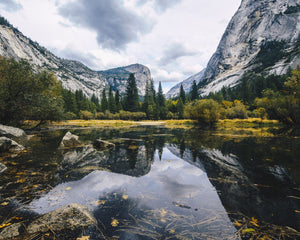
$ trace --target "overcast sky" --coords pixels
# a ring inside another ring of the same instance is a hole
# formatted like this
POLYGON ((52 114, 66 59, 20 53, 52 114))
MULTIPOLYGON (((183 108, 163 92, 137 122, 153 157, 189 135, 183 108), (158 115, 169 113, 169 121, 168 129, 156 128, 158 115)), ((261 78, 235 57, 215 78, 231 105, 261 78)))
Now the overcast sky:
POLYGON ((0 14, 27 36, 41 44, 60 57, 80 61, 95 70, 102 70, 137 63, 143 64, 150 68, 154 82, 161 81, 165 91, 177 83, 202 70, 205 66, 216 49, 228 23, 240 4, 241 0, 98 0, 0 0, 0 14))

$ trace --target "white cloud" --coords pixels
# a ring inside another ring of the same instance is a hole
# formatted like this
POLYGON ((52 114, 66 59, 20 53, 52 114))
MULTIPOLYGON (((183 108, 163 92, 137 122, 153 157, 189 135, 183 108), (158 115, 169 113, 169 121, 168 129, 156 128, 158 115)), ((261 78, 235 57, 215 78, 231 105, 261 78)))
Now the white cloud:
MULTIPOLYGON (((156 0, 123 0, 124 4, 120 3, 112 13, 111 18, 104 20, 103 16, 84 16, 94 10, 87 6, 90 2, 81 0, 18 0, 23 7, 16 12, 1 8, 0 13, 22 32, 33 40, 50 49, 55 49, 55 53, 61 57, 70 57, 80 61, 97 71, 136 63, 140 63, 149 67, 155 81, 164 81, 163 87, 168 88, 171 84, 175 84, 200 71, 204 68, 217 47, 227 24, 240 4, 240 0, 190 0, 174 1, 164 0, 164 3, 156 0), (77 2, 83 4, 82 8, 76 8, 60 10, 65 6, 73 6, 77 2), (122 21, 126 21, 126 16, 130 17, 125 25, 122 21), (74 16, 74 12, 80 12, 79 16, 74 16), (136 4, 140 1, 144 1, 146 4, 136 4), (118 24, 113 23, 114 19, 119 20, 118 24), (175 47, 171 48, 174 43, 179 44, 175 47), (69 14, 62 16, 61 13, 69 14), (160 4, 161 10, 158 10, 160 4)), ((118 2, 114 1, 100 1, 106 3, 108 7, 118 2)), ((92 0, 98 8, 102 6, 98 1, 92 0)))

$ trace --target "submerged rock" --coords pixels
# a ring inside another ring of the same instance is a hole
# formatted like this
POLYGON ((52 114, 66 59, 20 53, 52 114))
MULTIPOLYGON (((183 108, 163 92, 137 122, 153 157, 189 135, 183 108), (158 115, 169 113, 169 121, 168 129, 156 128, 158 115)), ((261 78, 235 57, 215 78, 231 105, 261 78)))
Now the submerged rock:
POLYGON ((60 144, 60 148, 70 148, 79 146, 81 144, 79 140, 78 141, 79 137, 78 136, 71 133, 72 132, 67 132, 63 138, 60 144))
POLYGON ((0 137, 0 152, 13 152, 11 153, 23 151, 25 149, 24 146, 23 146, 19 144, 13 140, 10 139, 6 137, 0 137))
POLYGON ((99 139, 96 139, 93 144, 93 145, 97 150, 101 150, 101 151, 109 149, 114 147, 116 145, 112 143, 110 143, 110 142, 99 139))
POLYGON ((21 238, 24 231, 31 236, 33 236, 38 233, 55 232, 56 236, 60 239, 69 239, 70 236, 75 237, 79 237, 83 232, 87 232, 92 233, 97 231, 97 223, 95 219, 88 209, 88 208, 82 205, 78 204, 72 204, 65 206, 41 216, 32 222, 26 227, 25 224, 20 223, 16 223, 9 226, 4 229, 0 234, 0 240, 16 238, 17 237, 21 238))
POLYGON ((3 229, 3 230, 0 234, 0 240, 4 240, 19 237, 21 233, 20 232, 22 231, 20 231, 22 227, 22 224, 20 223, 16 223, 14 224, 13 224, 3 229))
POLYGON ((3 163, 0 163, 0 173, 4 172, 7 168, 3 163))
POLYGON ((24 130, 14 127, 2 125, 0 123, 0 136, 3 136, 11 138, 26 138, 27 136, 25 132, 24 131, 24 130))
POLYGON ((74 203, 60 208, 56 210, 50 212, 40 217, 32 222, 27 228, 28 233, 31 234, 39 232, 46 232, 50 230, 57 232, 67 230, 76 230, 84 228, 96 227, 97 223, 95 219, 88 209, 88 208, 82 205, 74 203))

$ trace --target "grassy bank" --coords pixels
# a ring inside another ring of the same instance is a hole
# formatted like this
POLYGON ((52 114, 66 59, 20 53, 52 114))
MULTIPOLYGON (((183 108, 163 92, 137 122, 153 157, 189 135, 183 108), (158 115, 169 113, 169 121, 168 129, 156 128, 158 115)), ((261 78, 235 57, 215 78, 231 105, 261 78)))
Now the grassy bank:
MULTIPOLYGON (((137 121, 115 120, 70 120, 55 122, 51 122, 47 124, 47 127, 96 127, 120 127, 143 126, 164 126, 170 128, 192 128, 198 126, 196 121, 187 119, 183 120, 169 120, 147 121, 137 121)), ((221 130, 230 130, 251 129, 274 128, 278 128, 282 126, 277 120, 263 120, 259 118, 251 118, 247 119, 229 119, 219 120, 216 124, 216 129, 221 130)))

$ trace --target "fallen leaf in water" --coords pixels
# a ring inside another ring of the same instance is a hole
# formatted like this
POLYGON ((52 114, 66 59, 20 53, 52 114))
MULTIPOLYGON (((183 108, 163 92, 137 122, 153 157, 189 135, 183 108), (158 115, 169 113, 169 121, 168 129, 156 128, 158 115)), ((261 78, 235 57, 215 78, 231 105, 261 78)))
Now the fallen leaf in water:
POLYGON ((79 238, 76 239, 79 240, 89 240, 90 238, 90 236, 83 236, 79 238))
POLYGON ((257 227, 259 227, 258 222, 258 220, 253 217, 251 218, 252 222, 251 220, 250 223, 257 227))
POLYGON ((273 240, 271 238, 267 236, 264 236, 260 239, 263 240, 273 240))
POLYGON ((133 150, 135 149, 138 149, 140 147, 136 145, 131 145, 127 148, 133 150))
POLYGON ((67 178, 70 176, 68 175, 64 176, 67 178))
POLYGON ((170 235, 171 234, 175 233, 175 230, 171 229, 172 230, 169 230, 170 235))
POLYGON ((38 185, 34 185, 31 187, 36 188, 38 187, 38 185))
POLYGON ((161 208, 160 213, 163 218, 167 213, 167 211, 163 209, 162 210, 161 208))
POLYGON ((19 179, 15 182, 18 183, 23 183, 27 180, 24 178, 20 178, 22 179, 19 179))
POLYGON ((241 227, 243 224, 237 221, 233 224, 236 225, 234 226, 241 227))
POLYGON ((71 189, 71 187, 67 187, 66 189, 67 191, 71 189))
POLYGON ((297 213, 300 213, 300 211, 298 210, 293 210, 297 213))
POLYGON ((14 162, 10 162, 10 164, 15 166, 16 165, 18 164, 14 162))
POLYGON ((119 222, 117 219, 113 219, 111 223, 111 226, 116 227, 118 226, 119 222))
POLYGON ((165 223, 167 221, 165 219, 161 219, 161 222, 165 223))
POLYGON ((125 201, 126 200, 128 199, 128 195, 123 194, 122 197, 125 201))
POLYGON ((2 206, 6 206, 10 203, 8 202, 4 202, 0 204, 2 206))
POLYGON ((106 201, 104 200, 99 201, 101 200, 95 200, 97 201, 93 201, 92 204, 97 206, 102 205, 104 205, 106 201))
POLYGON ((251 233, 255 232, 255 229, 251 228, 246 228, 248 229, 244 229, 242 232, 245 234, 246 233, 251 233))
POLYGON ((7 223, 7 224, 4 223, 0 225, 0 229, 4 228, 11 225, 11 223, 7 223))

